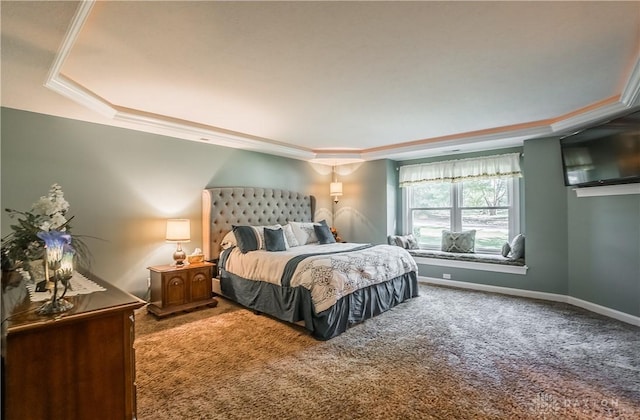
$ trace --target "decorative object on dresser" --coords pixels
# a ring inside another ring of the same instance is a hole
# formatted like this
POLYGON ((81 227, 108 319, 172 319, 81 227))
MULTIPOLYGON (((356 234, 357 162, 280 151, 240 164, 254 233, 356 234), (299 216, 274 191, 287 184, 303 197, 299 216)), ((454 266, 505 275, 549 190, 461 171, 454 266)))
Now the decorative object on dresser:
POLYGON ((166 242, 177 242, 177 248, 173 255, 174 262, 173 265, 178 266, 183 265, 186 258, 186 253, 182 250, 181 243, 186 242, 190 242, 190 219, 168 219, 166 227, 166 242))
POLYGON ((208 262, 179 266, 166 265, 149 267, 150 273, 150 302, 147 308, 148 312, 160 317, 205 306, 217 306, 217 301, 212 295, 212 270, 216 265, 208 262))
POLYGON ((63 313, 44 315, 38 315, 37 311, 42 303, 30 300, 26 280, 19 275, 13 276, 13 281, 2 286, 3 387, 2 412, 4 419, 86 419, 90 418, 129 419, 136 418, 136 400, 134 338, 134 310, 144 306, 143 301, 87 273, 83 273, 101 291, 89 294, 79 294, 68 298, 74 307, 63 313))
MULTIPOLYGON (((16 219, 17 223, 10 226, 12 232, 1 238, 1 263, 3 272, 16 271, 26 279, 36 282, 38 291, 52 290, 54 284, 45 274, 46 258, 50 259, 48 269, 59 270, 65 250, 73 254, 80 264, 86 267, 89 266, 89 252, 81 237, 71 234, 71 227, 70 223, 73 218, 67 215, 70 205, 65 199, 62 187, 57 184, 52 184, 47 195, 42 197, 32 204, 31 209, 27 211, 22 211, 11 209, 5 209, 11 219, 16 219), (46 238, 50 241, 49 255, 45 256, 46 238), (66 248, 57 246, 62 243, 66 248)), ((71 262, 67 254, 66 262, 71 262)), ((53 275, 62 273, 54 271, 53 275)))
POLYGON ((45 267, 45 284, 53 283, 51 287, 47 286, 51 292, 51 296, 49 300, 37 310, 40 315, 59 313, 73 308, 73 304, 68 301, 64 297, 69 287, 69 282, 73 273, 73 256, 75 252, 70 245, 71 240, 71 236, 62 232, 53 230, 48 232, 38 232, 37 236, 45 243, 44 255, 45 267), (64 288, 61 292, 59 289, 62 285, 59 283, 64 283, 64 288))

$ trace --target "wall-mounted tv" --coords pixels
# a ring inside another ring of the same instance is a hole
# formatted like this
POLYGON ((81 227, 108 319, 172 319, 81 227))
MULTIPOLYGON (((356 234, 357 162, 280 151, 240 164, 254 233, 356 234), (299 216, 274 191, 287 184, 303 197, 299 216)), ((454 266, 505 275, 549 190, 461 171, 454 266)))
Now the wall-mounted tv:
POLYGON ((586 187, 640 182, 640 111, 622 117, 617 118, 601 125, 561 138, 560 142, 562 154, 565 186, 586 187))

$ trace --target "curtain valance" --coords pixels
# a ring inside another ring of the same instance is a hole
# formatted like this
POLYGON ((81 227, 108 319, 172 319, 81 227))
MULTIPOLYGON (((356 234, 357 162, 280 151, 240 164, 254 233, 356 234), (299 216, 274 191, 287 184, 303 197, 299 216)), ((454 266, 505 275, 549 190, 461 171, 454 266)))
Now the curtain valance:
POLYGON ((400 187, 405 187, 418 184, 430 182, 457 182, 472 179, 488 179, 502 177, 522 177, 520 165, 520 153, 507 154, 497 155, 475 158, 445 161, 413 165, 401 166, 399 172, 399 183, 400 187))

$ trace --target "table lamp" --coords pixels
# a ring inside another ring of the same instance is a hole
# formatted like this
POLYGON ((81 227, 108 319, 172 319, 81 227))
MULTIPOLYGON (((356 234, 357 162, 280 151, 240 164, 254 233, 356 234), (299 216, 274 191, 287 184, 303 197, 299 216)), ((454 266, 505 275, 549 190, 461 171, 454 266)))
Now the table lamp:
POLYGON ((186 258, 186 254, 181 247, 181 243, 186 242, 190 242, 190 219, 168 219, 166 227, 166 242, 177 242, 177 248, 173 255, 174 263, 171 265, 180 266, 184 265, 184 261, 186 258))

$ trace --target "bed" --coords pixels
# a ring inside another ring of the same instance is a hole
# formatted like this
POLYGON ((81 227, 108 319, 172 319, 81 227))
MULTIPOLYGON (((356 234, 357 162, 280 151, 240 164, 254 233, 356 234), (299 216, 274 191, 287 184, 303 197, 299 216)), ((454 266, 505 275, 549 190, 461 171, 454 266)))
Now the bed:
POLYGON ((230 299, 252 310, 270 315, 281 320, 302 325, 317 339, 326 340, 341 334, 353 325, 380 314, 405 301, 418 295, 416 263, 406 250, 397 246, 347 243, 335 243, 325 221, 314 222, 315 200, 313 196, 279 189, 242 187, 205 188, 202 195, 203 217, 203 251, 207 260, 218 262, 218 271, 212 280, 214 292, 230 299))

